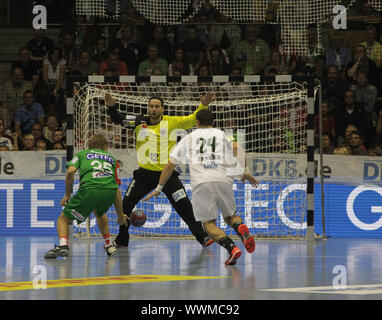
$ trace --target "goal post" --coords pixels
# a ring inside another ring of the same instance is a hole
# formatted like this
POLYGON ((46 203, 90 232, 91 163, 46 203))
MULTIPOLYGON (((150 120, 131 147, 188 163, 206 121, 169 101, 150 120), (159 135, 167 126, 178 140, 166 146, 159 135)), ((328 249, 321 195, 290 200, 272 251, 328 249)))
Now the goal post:
MULTIPOLYGON (((200 103, 200 97, 208 91, 213 92, 216 97, 209 107, 215 113, 215 126, 234 136, 246 151, 250 171, 260 181, 260 186, 257 190, 236 180, 233 186, 237 207, 237 214, 241 215, 256 238, 314 239, 314 133, 315 85, 313 78, 287 75, 268 76, 250 75, 247 76, 182 76, 178 77, 158 76, 139 77, 133 76, 110 77, 104 76, 68 77, 67 116, 67 160, 71 159, 75 153, 86 148, 89 137, 94 133, 103 133, 108 139, 110 152, 120 161, 122 169, 122 181, 121 190, 124 195, 132 177, 133 171, 138 168, 133 132, 111 122, 107 115, 104 97, 106 92, 111 93, 115 100, 119 112, 124 115, 145 115, 149 97, 160 95, 164 101, 165 114, 169 115, 186 116, 195 111, 200 103)), ((146 224, 141 228, 130 227, 130 234, 140 237, 171 237, 187 238, 191 237, 190 231, 171 206, 168 200, 162 195, 147 202, 139 202, 136 207, 145 211, 147 218, 146 224)), ((93 216, 82 224, 74 226, 74 237, 88 237, 100 235, 93 216)), ((179 166, 177 169, 190 199, 192 194, 187 166, 179 166)), ((113 207, 108 213, 111 233, 117 235, 119 228, 113 207)), ((220 218, 217 222, 228 234, 233 233, 220 218)), ((180 139, 179 134, 174 133, 173 139, 180 139)))

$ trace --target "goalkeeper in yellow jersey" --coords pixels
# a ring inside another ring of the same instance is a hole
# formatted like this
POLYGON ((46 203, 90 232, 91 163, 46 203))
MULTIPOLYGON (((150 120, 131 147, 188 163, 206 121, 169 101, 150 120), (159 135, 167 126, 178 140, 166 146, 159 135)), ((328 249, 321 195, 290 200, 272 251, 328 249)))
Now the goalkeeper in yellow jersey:
MULTIPOLYGON (((139 168, 133 172, 133 178, 127 189, 126 193, 123 200, 123 212, 130 217, 132 210, 141 199, 157 186, 162 171, 168 162, 171 149, 176 145, 178 132, 190 129, 196 125, 196 114, 199 110, 208 108, 208 106, 213 100, 215 96, 211 93, 207 93, 201 98, 201 102, 197 110, 193 113, 187 116, 170 116, 164 115, 164 108, 162 99, 159 97, 151 97, 148 103, 148 115, 127 115, 123 117, 116 108, 114 99, 109 93, 105 93, 105 100, 108 113, 114 123, 117 123, 126 128, 133 128, 134 132, 136 143, 139 168)), ((201 223, 196 221, 193 212, 192 205, 180 180, 176 171, 171 176, 163 189, 163 192, 169 200, 174 209, 185 222, 196 239, 203 247, 209 246, 212 242, 203 228, 201 223)), ((128 220, 128 226, 121 225, 117 236, 113 244, 118 247, 127 247, 129 242, 129 234, 128 229, 130 225, 128 220)))

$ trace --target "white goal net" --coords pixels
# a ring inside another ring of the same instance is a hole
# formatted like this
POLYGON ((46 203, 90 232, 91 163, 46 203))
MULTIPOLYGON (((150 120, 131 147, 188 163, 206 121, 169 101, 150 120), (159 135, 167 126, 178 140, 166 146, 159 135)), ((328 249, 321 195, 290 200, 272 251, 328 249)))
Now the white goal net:
POLYGON ((76 4, 75 9, 77 15, 82 15, 103 18, 118 19, 120 16, 120 0, 76 0, 76 4))
MULTIPOLYGON (((138 168, 133 132, 111 122, 107 114, 104 98, 106 92, 111 93, 115 100, 120 113, 124 115, 146 115, 148 98, 154 95, 164 97, 165 114, 181 116, 190 114, 195 111, 199 104, 201 95, 208 91, 213 92, 216 98, 209 107, 214 113, 216 126, 233 135, 246 151, 249 167, 253 175, 260 181, 260 187, 256 189, 237 180, 233 187, 236 199, 237 213, 241 215, 253 234, 258 237, 282 237, 297 238, 306 236, 307 216, 307 128, 308 88, 306 83, 290 81, 291 77, 285 75, 282 81, 268 81, 256 76, 250 76, 234 78, 224 77, 211 77, 211 81, 186 76, 181 78, 159 77, 151 77, 149 81, 131 77, 115 82, 104 82, 102 77, 74 83, 73 134, 74 153, 86 147, 88 138, 94 133, 101 133, 106 135, 109 141, 110 151, 121 162, 123 182, 120 190, 124 194, 131 180, 133 171, 138 168)), ((139 228, 130 227, 131 235, 144 236, 188 237, 192 234, 171 206, 166 197, 162 195, 147 202, 140 201, 136 207, 146 212, 147 220, 144 226, 139 228)), ((74 234, 78 236, 100 234, 93 218, 75 227, 74 234)), ((190 198, 192 198, 188 168, 180 166, 178 171, 190 198)), ((116 215, 112 207, 108 214, 111 233, 118 234, 119 227, 116 223, 116 215)), ((222 219, 216 222, 230 234, 231 232, 222 219)))
POLYGON ((379 12, 382 11, 382 1, 380 0, 368 0, 368 4, 375 10, 379 12))
MULTIPOLYGON (((330 23, 338 12, 333 10, 336 6, 340 5, 347 9, 355 4, 357 0, 234 0, 210 0, 206 1, 198 0, 131 0, 130 3, 140 15, 153 24, 171 26, 186 23, 192 23, 193 19, 204 6, 212 7, 230 19, 232 23, 276 24, 281 26, 281 50, 284 54, 301 55, 310 55, 317 51, 321 52, 321 48, 325 44, 321 43, 321 24, 330 23), (311 24, 316 26, 316 40, 312 43, 308 36, 308 28, 311 24)), ((120 0, 76 0, 76 13, 105 18, 109 17, 118 18, 120 14, 120 0)), ((368 0, 377 11, 381 9, 381 0, 368 0)))

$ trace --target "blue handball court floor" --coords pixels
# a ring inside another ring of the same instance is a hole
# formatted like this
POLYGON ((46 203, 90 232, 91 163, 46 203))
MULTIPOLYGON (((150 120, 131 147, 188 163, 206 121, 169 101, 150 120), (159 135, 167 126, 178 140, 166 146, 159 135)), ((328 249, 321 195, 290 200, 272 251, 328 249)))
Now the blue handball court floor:
POLYGON ((0 300, 226 300, 363 300, 382 300, 382 241, 375 239, 361 239, 331 238, 309 242, 302 240, 256 240, 256 249, 254 253, 247 253, 239 240, 235 240, 243 252, 236 265, 227 267, 224 263, 227 257, 227 251, 215 243, 207 248, 202 248, 195 240, 132 239, 128 248, 122 248, 111 258, 107 256, 103 248, 103 240, 98 239, 84 240, 74 239, 71 243, 70 257, 53 260, 45 260, 42 255, 57 244, 57 237, 13 237, 1 236, 0 241, 0 300))

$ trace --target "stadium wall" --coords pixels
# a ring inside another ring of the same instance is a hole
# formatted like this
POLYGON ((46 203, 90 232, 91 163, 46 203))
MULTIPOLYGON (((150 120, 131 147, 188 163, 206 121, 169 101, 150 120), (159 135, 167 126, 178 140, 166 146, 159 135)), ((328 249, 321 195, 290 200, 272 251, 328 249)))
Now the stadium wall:
MULTIPOLYGON (((56 235, 56 220, 61 211, 60 202, 65 190, 65 175, 66 151, 56 151, 22 152, 0 152, 0 235, 47 235, 52 236, 56 235)), ((376 157, 324 155, 323 159, 324 185, 324 199, 325 225, 326 235, 330 237, 375 238, 382 238, 382 160, 376 157)), ((254 175, 261 181, 271 179, 287 179, 289 189, 293 190, 294 186, 304 187, 306 164, 305 155, 292 156, 288 155, 273 155, 265 161, 261 159, 261 155, 251 154, 249 162, 254 175)), ((135 150, 110 150, 122 164, 122 177, 130 177, 133 170, 137 168, 135 150)), ((314 223, 315 233, 322 234, 322 226, 321 187, 319 178, 316 174, 314 223)), ((246 199, 246 207, 255 207, 258 202, 246 199)), ((316 156, 316 168, 320 167, 318 154, 316 156)), ((187 167, 179 168, 182 174, 187 172, 187 167)), ((188 181, 185 177, 184 181, 187 186, 188 181)), ((253 227, 256 234, 256 222, 253 227)), ((238 183, 235 188, 240 189, 238 183)))

